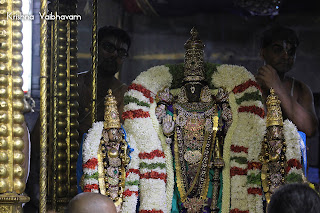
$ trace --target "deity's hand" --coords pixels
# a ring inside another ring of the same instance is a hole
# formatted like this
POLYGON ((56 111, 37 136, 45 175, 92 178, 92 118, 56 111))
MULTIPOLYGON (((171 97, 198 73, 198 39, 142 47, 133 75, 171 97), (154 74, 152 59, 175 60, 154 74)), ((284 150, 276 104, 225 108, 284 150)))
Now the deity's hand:
POLYGON ((276 92, 281 86, 281 81, 277 72, 272 66, 268 65, 264 65, 258 69, 258 74, 257 72, 256 79, 257 81, 263 89, 268 89, 268 91, 271 87, 275 89, 276 92))
POLYGON ((166 112, 165 105, 162 104, 160 105, 155 109, 155 113, 157 118, 159 122, 160 123, 161 123, 166 115, 166 112))
POLYGON ((163 132, 166 136, 170 136, 173 132, 175 124, 175 122, 173 120, 171 115, 166 115, 163 120, 162 128, 163 132))

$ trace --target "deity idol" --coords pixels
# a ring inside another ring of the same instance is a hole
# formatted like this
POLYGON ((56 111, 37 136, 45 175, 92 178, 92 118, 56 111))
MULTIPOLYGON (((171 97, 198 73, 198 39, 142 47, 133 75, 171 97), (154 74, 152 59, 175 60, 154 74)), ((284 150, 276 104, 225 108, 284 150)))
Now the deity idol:
POLYGON ((100 193, 109 197, 113 200, 118 213, 120 211, 123 199, 123 194, 125 183, 125 177, 127 165, 129 163, 128 148, 127 142, 125 140, 124 130, 121 127, 118 110, 117 109, 117 102, 109 89, 108 94, 105 98, 105 108, 104 121, 94 123, 92 128, 89 130, 88 135, 84 141, 83 146, 83 192, 93 192, 100 193))
MULTIPOLYGON (((270 169, 272 165, 268 154, 276 155, 279 149, 272 149, 272 144, 281 144, 279 158, 282 164, 275 172, 281 176, 281 183, 296 182, 302 181, 303 174, 301 169, 299 143, 299 135, 294 125, 289 121, 283 122, 283 138, 276 138, 277 142, 267 141, 273 137, 265 137, 266 131, 266 118, 261 97, 261 91, 252 74, 243 67, 232 65, 217 65, 203 62, 204 45, 200 39, 196 30, 192 28, 191 35, 185 45, 186 52, 184 64, 161 66, 153 67, 142 73, 133 81, 124 97, 125 106, 123 116, 127 141, 131 148, 130 161, 127 167, 121 212, 161 213, 178 212, 257 212, 262 213, 264 209, 263 204, 266 194, 270 195, 276 186, 277 180, 270 169)), ((268 134, 277 133, 269 128, 268 134)))

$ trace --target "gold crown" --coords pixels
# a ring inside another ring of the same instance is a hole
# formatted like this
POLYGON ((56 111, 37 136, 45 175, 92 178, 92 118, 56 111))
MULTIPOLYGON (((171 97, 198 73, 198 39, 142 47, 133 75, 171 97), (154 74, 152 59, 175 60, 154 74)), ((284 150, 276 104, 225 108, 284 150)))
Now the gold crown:
POLYGON ((267 106, 267 127, 272 126, 283 126, 283 120, 281 108, 280 104, 281 102, 275 94, 274 90, 272 87, 270 90, 270 94, 267 98, 266 104, 267 106))
POLYGON ((121 128, 119 113, 117 107, 117 102, 115 98, 112 94, 112 90, 110 89, 108 90, 108 94, 105 98, 105 105, 104 124, 104 129, 106 129, 117 128, 117 129, 121 128))
POLYGON ((185 54, 184 65, 184 81, 201 81, 205 79, 204 74, 204 46, 203 42, 199 39, 197 30, 193 27, 190 32, 192 36, 188 39, 184 45, 185 50, 186 50, 185 54))

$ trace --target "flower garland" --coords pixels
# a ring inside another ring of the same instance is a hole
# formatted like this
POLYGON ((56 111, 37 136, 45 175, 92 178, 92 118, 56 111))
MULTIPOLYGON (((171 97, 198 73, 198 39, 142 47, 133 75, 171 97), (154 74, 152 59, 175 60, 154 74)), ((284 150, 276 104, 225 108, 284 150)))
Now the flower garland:
POLYGON ((225 139, 223 154, 226 164, 223 171, 223 177, 222 212, 263 212, 261 182, 259 181, 253 181, 260 177, 260 167, 259 156, 261 145, 266 129, 265 125, 263 105, 261 101, 261 93, 258 85, 254 80, 254 76, 243 67, 231 65, 222 65, 217 68, 217 72, 213 74, 212 81, 216 87, 224 87, 229 93, 229 103, 232 111, 233 121, 229 129, 225 139))
POLYGON ((98 164, 97 155, 100 143, 100 140, 103 128, 103 122, 96 122, 91 129, 89 129, 87 136, 84 141, 83 144, 83 161, 84 183, 84 192, 92 192, 99 193, 99 188, 98 175, 96 175, 98 172, 98 164))
MULTIPOLYGON (((172 77, 169 72, 169 68, 162 66, 156 66, 140 74, 133 82, 125 96, 125 100, 133 100, 124 107, 123 119, 125 120, 124 126, 128 136, 128 142, 133 149, 137 157, 131 160, 132 168, 139 171, 139 176, 131 177, 131 181, 139 181, 140 208, 139 212, 159 212, 163 213, 171 211, 171 204, 170 200, 172 199, 174 182, 173 175, 173 171, 168 165, 173 164, 170 155, 169 148, 163 144, 162 140, 159 138, 157 130, 159 129, 154 122, 155 118, 155 106, 154 99, 157 92, 165 87, 170 87, 172 77), (166 193, 172 191, 172 195, 168 197, 166 193), (172 190, 169 189, 168 186, 172 186, 172 190), (164 163, 167 167, 163 168, 164 163), (157 78, 157 81, 152 80, 157 78)), ((123 212, 136 212, 137 197, 132 192, 131 196, 124 197, 123 212)), ((129 181, 130 172, 125 182, 129 181)), ((126 184, 125 191, 130 188, 126 184)))
MULTIPOLYGON (((128 136, 128 143, 134 150, 131 154, 131 160, 127 174, 122 212, 136 212, 138 196, 140 200, 140 207, 139 212, 170 212, 174 185, 174 178, 171 149, 165 142, 165 138, 155 116, 156 103, 154 102, 157 93, 164 88, 179 84, 173 82, 174 78, 178 79, 180 75, 174 76, 167 66, 156 66, 140 74, 133 82, 125 96, 126 104, 123 115, 125 121, 124 126, 128 136)), ((266 129, 265 114, 261 100, 261 92, 252 74, 247 71, 244 67, 231 65, 222 65, 217 67, 217 72, 211 72, 209 85, 225 88, 229 94, 229 102, 233 116, 233 121, 225 138, 223 153, 225 164, 223 172, 222 212, 263 212, 261 183, 260 176, 261 164, 259 160, 261 145, 266 129)), ((287 150, 288 168, 288 181, 296 178, 300 171, 299 160, 300 154, 299 149, 296 145, 297 138, 289 136, 296 130, 286 124, 283 132, 287 133, 286 138, 288 146, 287 150), (289 146, 293 141, 295 145, 289 146)))
POLYGON ((288 183, 301 182, 305 179, 304 178, 301 162, 301 154, 299 140, 300 140, 300 136, 295 125, 289 120, 288 119, 284 121, 284 134, 286 145, 287 143, 286 152, 287 166, 286 171, 287 173, 286 178, 286 182, 288 183))

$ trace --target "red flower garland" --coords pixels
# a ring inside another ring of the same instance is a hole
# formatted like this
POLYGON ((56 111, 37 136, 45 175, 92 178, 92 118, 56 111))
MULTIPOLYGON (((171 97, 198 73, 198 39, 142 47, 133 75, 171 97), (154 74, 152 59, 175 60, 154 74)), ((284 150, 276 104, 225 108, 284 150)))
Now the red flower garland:
POLYGON ((93 169, 97 166, 98 162, 99 161, 95 158, 93 158, 89 159, 84 165, 83 163, 83 168, 86 168, 93 169))
POLYGON ((145 118, 150 117, 150 116, 149 112, 146 112, 141 109, 137 109, 139 110, 131 110, 123 112, 122 116, 123 120, 129 119, 140 118, 145 118))
POLYGON ((262 195, 262 191, 261 188, 248 188, 248 194, 255 194, 262 195))
POLYGON ((244 83, 239 85, 233 88, 235 89, 231 90, 236 94, 236 93, 240 93, 242 92, 251 86, 253 86, 260 90, 261 92, 261 89, 258 83, 249 79, 248 81, 244 82, 244 83))
POLYGON ((259 162, 249 162, 248 165, 248 170, 257 169, 261 170, 262 166, 263 165, 259 162))
POLYGON ((230 176, 232 177, 236 175, 247 175, 247 169, 242 169, 238 167, 231 167, 230 172, 230 176))
POLYGON ((240 108, 239 106, 238 112, 250 112, 259 116, 262 118, 266 117, 265 116, 265 112, 264 109, 261 108, 256 106, 241 106, 240 108))
POLYGON ((137 169, 129 169, 126 173, 126 178, 129 174, 130 173, 134 173, 140 175, 140 171, 137 169))
POLYGON ((142 159, 154 159, 156 157, 160 157, 165 158, 165 155, 163 151, 159 150, 155 150, 149 153, 143 152, 144 153, 139 153, 139 158, 142 159))
POLYGON ((84 186, 84 192, 91 192, 91 189, 95 189, 98 190, 99 188, 97 184, 92 184, 90 185, 88 184, 84 186))
POLYGON ((144 96, 148 98, 149 98, 151 104, 152 102, 153 104, 153 97, 152 99, 151 94, 152 92, 141 85, 133 83, 134 84, 131 84, 128 88, 128 90, 132 89, 133 90, 139 91, 139 92, 143 93, 144 96))
POLYGON ((134 193, 137 197, 138 195, 138 191, 130 191, 128 188, 127 190, 123 192, 123 196, 125 197, 129 197, 133 195, 134 193))
POLYGON ((149 179, 159 179, 164 180, 165 184, 167 179, 167 174, 165 173, 160 173, 153 171, 152 172, 148 172, 146 173, 140 174, 140 178, 149 179))
POLYGON ((230 210, 230 213, 249 213, 249 211, 248 210, 244 211, 242 211, 236 208, 237 209, 234 209, 230 210))
POLYGON ((296 159, 290 159, 287 163, 288 167, 287 165, 286 171, 287 173, 292 169, 290 168, 296 167, 297 169, 301 169, 302 167, 301 163, 296 159))
POLYGON ((151 210, 140 210, 139 213, 163 213, 163 211, 161 210, 157 210, 153 209, 151 210))
POLYGON ((231 145, 231 151, 238 153, 243 152, 248 153, 248 148, 247 148, 243 146, 241 146, 231 145))

